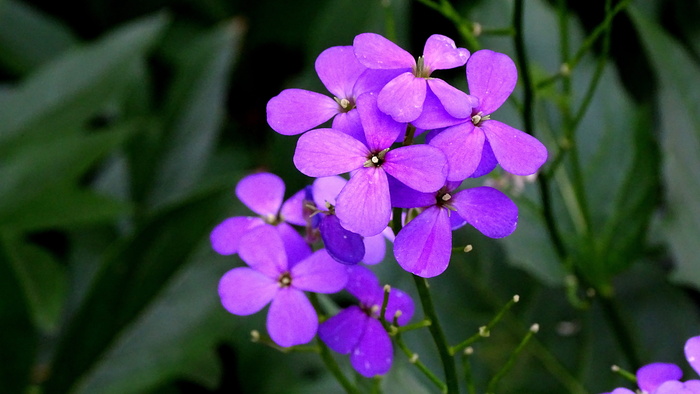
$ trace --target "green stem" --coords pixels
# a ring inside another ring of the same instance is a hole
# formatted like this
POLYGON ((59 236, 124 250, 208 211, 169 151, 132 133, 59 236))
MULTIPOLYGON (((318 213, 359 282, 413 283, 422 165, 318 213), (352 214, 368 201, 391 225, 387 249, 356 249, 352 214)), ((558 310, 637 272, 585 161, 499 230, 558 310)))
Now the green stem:
POLYGON ((320 353, 322 359, 324 363, 328 369, 343 388, 347 393, 356 394, 361 394, 361 391, 354 385, 347 378, 343 373, 335 360, 332 355, 329 348, 318 338, 318 342, 321 350, 320 353))
POLYGON ((443 382, 428 368, 418 359, 418 355, 410 350, 403 340, 399 332, 397 332, 395 336, 395 342, 408 358, 410 363, 416 366, 432 383, 436 385, 441 392, 447 392, 447 385, 443 382))
POLYGON ((605 316, 611 327, 614 336, 621 347, 631 370, 636 370, 641 367, 640 357, 639 356, 634 345, 633 333, 629 329, 621 315, 620 310, 614 302, 613 297, 602 294, 598 298, 602 307, 605 316))
POLYGON ((430 320, 432 324, 428 327, 437 349, 443 366, 447 388, 447 393, 451 393, 455 394, 459 393, 455 359, 449 350, 449 346, 445 335, 441 327, 432 299, 426 279, 413 274, 414 281, 416 285, 425 317, 430 320))
POLYGON ((473 23, 462 18, 452 5, 448 0, 440 0, 440 5, 430 0, 416 0, 419 2, 439 12, 447 19, 453 22, 456 27, 472 52, 479 50, 480 46, 474 33, 474 25, 473 23))

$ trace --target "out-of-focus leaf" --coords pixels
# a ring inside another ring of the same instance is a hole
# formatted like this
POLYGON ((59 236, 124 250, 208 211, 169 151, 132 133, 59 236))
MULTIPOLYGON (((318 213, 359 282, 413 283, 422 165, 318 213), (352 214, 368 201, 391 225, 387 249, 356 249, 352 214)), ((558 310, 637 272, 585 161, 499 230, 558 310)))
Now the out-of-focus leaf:
POLYGON ((185 195, 190 191, 200 177, 212 153, 215 141, 224 118, 226 89, 232 65, 238 51, 238 45, 243 29, 240 21, 234 19, 191 42, 181 50, 177 59, 175 80, 169 93, 165 116, 167 120, 165 126, 168 131, 156 165, 149 200, 150 206, 161 206, 185 195))
POLYGON ((43 388, 45 393, 63 393, 69 391, 79 379, 95 367, 100 358, 116 340, 122 331, 129 326, 162 290, 178 269, 190 259, 195 249, 213 226, 222 217, 223 205, 230 202, 230 198, 220 189, 206 191, 185 201, 162 210, 154 217, 146 221, 135 231, 134 235, 121 241, 103 257, 104 261, 98 263, 101 268, 96 274, 82 304, 78 307, 60 339, 51 364, 51 373, 43 388))
POLYGON ((114 130, 85 135, 49 136, 44 140, 22 146, 0 160, 0 177, 3 181, 0 185, 0 223, 4 224, 6 217, 22 215, 17 209, 23 206, 27 209, 32 209, 25 204, 35 199, 48 198, 45 193, 55 189, 58 185, 73 181, 82 174, 101 157, 124 141, 132 131, 132 127, 119 127, 114 130))
POLYGON ((0 153, 4 141, 19 135, 28 133, 37 134, 45 133, 50 134, 55 130, 82 124, 88 119, 96 114, 112 99, 122 83, 130 78, 129 68, 150 48, 164 27, 167 20, 164 15, 160 14, 154 17, 138 20, 122 27, 104 38, 86 46, 68 51, 63 55, 43 66, 10 94, 0 96, 0 153))
POLYGON ((671 38, 657 25, 648 21, 638 10, 632 9, 630 14, 639 31, 650 58, 656 68, 660 86, 659 103, 660 107, 657 128, 661 135, 664 158, 663 169, 666 202, 662 224, 666 239, 675 258, 676 269, 673 274, 674 279, 700 288, 700 243, 697 238, 700 233, 700 204, 698 204, 700 193, 700 113, 697 106, 700 101, 700 68, 680 45, 671 38))
POLYGON ((20 237, 7 235, 4 240, 9 259, 21 286, 31 312, 35 326, 45 333, 52 333, 56 328, 66 298, 67 290, 66 274, 64 268, 46 251, 36 246, 23 242, 20 237))
POLYGON ((14 73, 21 76, 44 64, 78 43, 69 29, 56 20, 50 18, 22 2, 13 0, 2 0, 0 4, 0 62, 14 73))
POLYGON ((0 348, 2 352, 2 356, 6 361, 0 364, 0 384, 3 390, 9 393, 24 393, 30 378, 32 365, 35 355, 38 341, 29 311, 28 303, 18 277, 17 277, 10 258, 3 235, 0 240, 0 326, 2 330, 0 337, 0 348))

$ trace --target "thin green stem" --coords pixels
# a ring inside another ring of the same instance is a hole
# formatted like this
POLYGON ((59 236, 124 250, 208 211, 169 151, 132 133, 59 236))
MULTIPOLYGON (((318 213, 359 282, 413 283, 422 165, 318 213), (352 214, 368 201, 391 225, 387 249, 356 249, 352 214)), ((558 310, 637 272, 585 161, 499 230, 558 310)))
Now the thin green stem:
POLYGON ((417 0, 418 2, 427 6, 439 12, 448 20, 452 21, 469 48, 472 52, 480 49, 480 46, 476 38, 475 29, 475 24, 461 17, 457 11, 448 0, 439 0, 439 4, 430 0, 417 0))
POLYGON ((458 352, 466 348, 475 342, 484 337, 489 335, 490 331, 503 317, 506 312, 511 309, 514 304, 518 302, 519 298, 518 296, 514 296, 504 307, 500 309, 496 315, 487 325, 480 328, 478 333, 474 335, 462 342, 450 348, 450 353, 454 355, 458 352))
POLYGON ((530 341, 539 328, 538 325, 534 324, 520 343, 512 353, 507 361, 499 371, 493 376, 488 385, 486 392, 489 393, 495 393, 495 388, 497 384, 504 375, 511 369, 515 362, 517 358, 520 354, 524 348, 530 341))
POLYGON ((410 350, 403 340, 399 332, 395 335, 395 342, 407 357, 410 363, 416 366, 432 383, 436 385, 441 392, 447 392, 447 385, 418 359, 418 355, 410 350))
POLYGON ((619 343, 631 370, 636 370, 641 367, 641 362, 634 343, 634 335, 625 322, 618 307, 612 298, 606 295, 602 294, 598 298, 605 316, 610 325, 617 342, 619 343))
POLYGON ((449 346, 445 335, 439 322, 437 314, 434 307, 428 284, 426 279, 413 274, 414 281, 416 285, 424 314, 430 320, 432 324, 428 327, 437 349, 443 366, 447 388, 447 393, 454 394, 459 393, 455 359, 449 350, 449 346))
POLYGON ((361 392, 343 373, 335 360, 332 355, 329 348, 319 339, 317 340, 321 350, 320 353, 322 359, 324 363, 328 369, 343 388, 347 393, 356 394, 360 394, 361 392))

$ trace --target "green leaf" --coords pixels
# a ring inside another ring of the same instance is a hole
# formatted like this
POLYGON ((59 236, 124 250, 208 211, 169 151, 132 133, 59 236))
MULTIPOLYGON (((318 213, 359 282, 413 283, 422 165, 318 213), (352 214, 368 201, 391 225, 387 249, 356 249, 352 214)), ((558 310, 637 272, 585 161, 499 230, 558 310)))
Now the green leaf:
POLYGON ((64 268, 47 252, 41 248, 24 242, 18 236, 6 236, 4 241, 10 261, 26 298, 35 326, 45 334, 53 334, 58 326, 59 319, 67 294, 67 278, 64 268))
POLYGON ((659 113, 656 124, 657 130, 661 136, 662 151, 664 156, 663 168, 665 207, 662 220, 662 229, 675 261, 675 270, 672 276, 674 280, 700 288, 700 243, 697 238, 700 233, 700 206, 697 201, 700 194, 700 114, 697 109, 700 98, 700 68, 686 51, 657 25, 649 21, 636 9, 631 9, 630 13, 649 55, 656 69, 660 88, 659 97, 659 113))
POLYGON ((0 63, 17 75, 21 76, 50 61, 68 49, 78 44, 77 40, 66 26, 34 9, 22 2, 11 0, 0 1, 0 63))
POLYGON ((166 122, 165 128, 170 132, 162 143, 162 148, 156 164, 149 201, 150 206, 161 206, 185 195, 193 188, 202 174, 213 152, 214 144, 224 119, 225 109, 226 90, 232 65, 238 50, 242 27, 239 20, 233 20, 197 38, 181 49, 176 64, 176 76, 169 94, 165 112, 166 122))
POLYGON ((0 152, 8 147, 3 145, 6 141, 26 133, 49 135, 64 128, 76 128, 95 115, 120 92, 119 87, 132 76, 129 71, 135 62, 139 61, 153 44, 165 26, 166 20, 165 15, 159 14, 154 17, 138 20, 122 27, 104 38, 86 46, 68 51, 62 56, 43 66, 9 94, 0 96, 0 152))

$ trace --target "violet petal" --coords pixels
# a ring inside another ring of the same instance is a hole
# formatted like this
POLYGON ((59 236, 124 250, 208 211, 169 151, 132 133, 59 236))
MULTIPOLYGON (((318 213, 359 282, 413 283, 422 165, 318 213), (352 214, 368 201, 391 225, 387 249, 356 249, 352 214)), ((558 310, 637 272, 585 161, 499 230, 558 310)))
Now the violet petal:
POLYGON ((363 166, 370 152, 365 145, 343 132, 331 129, 318 129, 307 132, 299 138, 293 160, 297 169, 307 176, 318 177, 342 174, 363 166))
POLYGON ((336 214, 342 226, 352 232, 365 236, 370 236, 378 234, 386 228, 391 217, 391 204, 387 176, 382 168, 374 167, 362 168, 355 173, 337 197, 336 214))
POLYGON ((389 115, 397 122, 410 122, 418 118, 423 110, 423 104, 425 100, 427 88, 427 84, 425 78, 417 78, 409 71, 398 76, 385 85, 379 93, 377 101, 379 109, 383 112, 389 115))
MULTIPOLYGON (((476 178, 483 176, 489 173, 495 169, 498 164, 498 162, 488 141, 489 140, 485 140, 483 146, 481 153, 481 159, 476 169, 469 177, 476 178)), ((479 130, 478 128, 474 130, 479 130)))
POLYGON ((452 244, 452 237, 448 213, 446 209, 433 206, 424 211, 411 221, 399 232, 394 242, 394 253, 397 261, 403 269, 416 275, 426 278, 434 277, 444 272, 449 263, 452 244))
POLYGON ((696 381, 690 380, 691 381, 682 382, 675 380, 672 380, 661 383, 652 394, 700 394, 700 381, 694 380, 696 381))
POLYGON ((425 192, 432 192, 436 191, 442 187, 446 179, 448 169, 447 160, 443 152, 439 149, 433 146, 427 145, 411 145, 397 148, 387 152, 382 168, 389 174, 407 186, 418 191, 425 192))
POLYGON ((358 306, 350 306, 322 323, 318 326, 318 337, 332 350, 341 354, 349 354, 357 345, 365 329, 367 320, 370 319, 358 306))
POLYGON ((285 186, 284 182, 279 176, 269 173, 257 173, 245 177, 240 180, 236 186, 235 193, 242 203, 259 215, 276 217, 283 201, 285 190, 285 186))
POLYGON ((449 69, 462 66, 466 63, 469 57, 469 51, 464 48, 457 48, 453 40, 443 35, 435 34, 429 37, 426 42, 423 53, 425 67, 432 71, 440 69, 449 69))
POLYGON ((269 310, 267 318, 267 329, 270 336, 273 341, 280 346, 286 347, 308 343, 315 336, 318 326, 318 317, 314 308, 302 291, 290 287, 280 288, 272 301, 269 310))
POLYGON ((333 118, 332 127, 334 129, 345 133, 356 139, 364 144, 366 144, 364 133, 359 115, 359 113, 356 108, 354 108, 347 112, 341 112, 333 118))
POLYGON ((510 95, 515 87, 517 82, 517 69, 514 63, 507 55, 489 50, 479 50, 471 55, 467 63, 466 72, 470 94, 479 98, 480 102, 478 108, 484 115, 488 115, 492 113, 502 105, 510 95))
POLYGON ((237 253, 241 237, 253 228, 264 224, 262 219, 255 217, 230 217, 219 224, 210 232, 210 240, 213 250, 222 255, 229 255, 237 253))
POLYGON ((472 175, 478 167, 480 161, 485 140, 485 134, 470 122, 467 122, 445 129, 430 140, 430 145, 438 148, 445 154, 448 164, 448 171, 447 180, 454 181, 461 181, 472 175))
POLYGON ((324 86, 337 98, 348 98, 352 97, 354 85, 360 76, 367 68, 360 63, 355 56, 353 46, 335 46, 324 50, 317 58, 315 64, 315 69, 324 86))
MULTIPOLYGON (((423 110, 419 117, 410 123, 420 129, 428 129, 432 130, 447 127, 466 122, 470 122, 470 114, 463 118, 456 118, 448 113, 445 109, 444 105, 431 89, 427 89, 426 96, 423 106, 423 110)), ((478 100, 473 96, 467 95, 468 99, 468 107, 473 108, 478 104, 478 100)))
POLYGON ((297 263, 310 255, 312 251, 310 247, 306 242, 303 236, 295 229, 287 223, 281 223, 275 226, 283 242, 285 251, 287 256, 288 268, 292 267, 297 263))
POLYGON ((385 319, 393 323, 395 315, 399 312, 401 313, 397 319, 399 326, 407 324, 412 317, 415 311, 415 306, 413 301, 407 293, 399 289, 392 288, 389 295, 386 312, 385 319))
POLYGON ((682 371, 680 367, 671 363, 651 363, 643 366, 637 370, 636 375, 639 388, 647 392, 651 393, 660 385, 665 381, 674 380, 679 380, 682 376, 682 371))
POLYGON ((354 265, 352 266, 346 266, 346 270, 348 273, 348 281, 346 286, 346 290, 358 299, 362 304, 370 306, 382 301, 383 298, 379 280, 370 269, 361 265, 354 265))
POLYGON ((278 231, 275 227, 266 224, 253 228, 241 238, 238 252, 241 259, 251 267, 273 278, 284 272, 288 269, 287 257, 284 245, 281 237, 278 231))
POLYGON ((253 269, 246 267, 239 267, 231 270, 224 274, 220 280, 218 286, 218 291, 222 304, 226 310, 233 314, 240 315, 249 315, 259 311, 272 300, 280 287, 275 279, 253 269))
POLYGON ((700 375, 700 336, 696 336, 688 339, 685 344, 684 349, 685 356, 688 362, 695 371, 700 375))
POLYGON ((337 196, 348 181, 344 178, 339 176, 330 176, 328 177, 320 177, 313 181, 313 198, 314 202, 319 209, 326 210, 326 203, 333 205, 335 205, 337 196))
POLYGON ((389 69, 406 68, 411 69, 416 65, 414 57, 409 53, 394 43, 379 34, 371 33, 362 33, 355 37, 353 43, 355 54, 360 63, 371 69, 389 69))
POLYGON ((325 95, 318 93, 300 89, 286 89, 279 94, 268 101, 266 109, 267 113, 267 121, 271 128, 277 132, 284 135, 294 135, 302 133, 322 124, 330 119, 340 111, 339 104, 331 98, 325 95))
POLYGON ((283 203, 279 213, 283 221, 300 226, 306 226, 306 219, 303 213, 303 201, 305 197, 305 190, 302 189, 289 198, 283 203))
POLYGON ((425 207, 436 204, 436 192, 420 192, 407 186, 393 177, 389 176, 388 178, 391 196, 391 201, 392 207, 405 208, 414 208, 425 207))
POLYGON ((365 329, 357 345, 350 354, 350 362, 354 369, 361 375, 367 377, 371 377, 384 374, 390 370, 393 359, 393 350, 391 341, 382 324, 377 319, 369 318, 366 322, 365 329))
POLYGON ((508 172, 515 175, 530 175, 535 173, 544 164, 547 159, 547 150, 545 146, 534 137, 530 135, 505 124, 494 120, 486 120, 479 126, 483 130, 496 158, 503 169, 508 172))
POLYGON ((365 138, 367 145, 371 151, 379 151, 388 148, 396 141, 398 137, 405 129, 405 125, 395 121, 389 116, 379 110, 377 106, 377 96, 373 93, 366 93, 357 98, 357 107, 364 130, 365 138))
MULTIPOLYGON (((428 85, 430 89, 436 96, 448 114, 456 118, 465 119, 470 117, 472 113, 472 105, 475 100, 471 99, 471 97, 464 92, 450 85, 441 79, 437 78, 432 78, 427 80, 428 85)), ((425 106, 423 110, 425 112, 425 106)))
POLYGON ((345 267, 337 262, 328 254, 326 250, 322 249, 315 252, 310 256, 291 268, 292 286, 299 289, 319 293, 334 293, 343 289, 347 285, 348 277, 345 267))
POLYGON ((324 245, 329 255, 338 262, 345 264, 357 264, 362 260, 365 254, 365 246, 363 239, 360 235, 349 231, 342 227, 336 215, 323 215, 319 228, 324 245))
POLYGON ((364 237, 363 241, 364 245, 365 253, 361 261, 366 264, 371 265, 377 264, 381 262, 384 258, 386 254, 386 242, 384 234, 380 232, 380 234, 374 236, 368 237, 364 237))
POLYGON ((501 238, 510 235, 516 228, 518 216, 518 210, 516 205, 503 193, 496 189, 484 186, 460 191, 454 194, 449 202, 457 209, 458 214, 478 230, 485 235, 492 238, 501 238))

